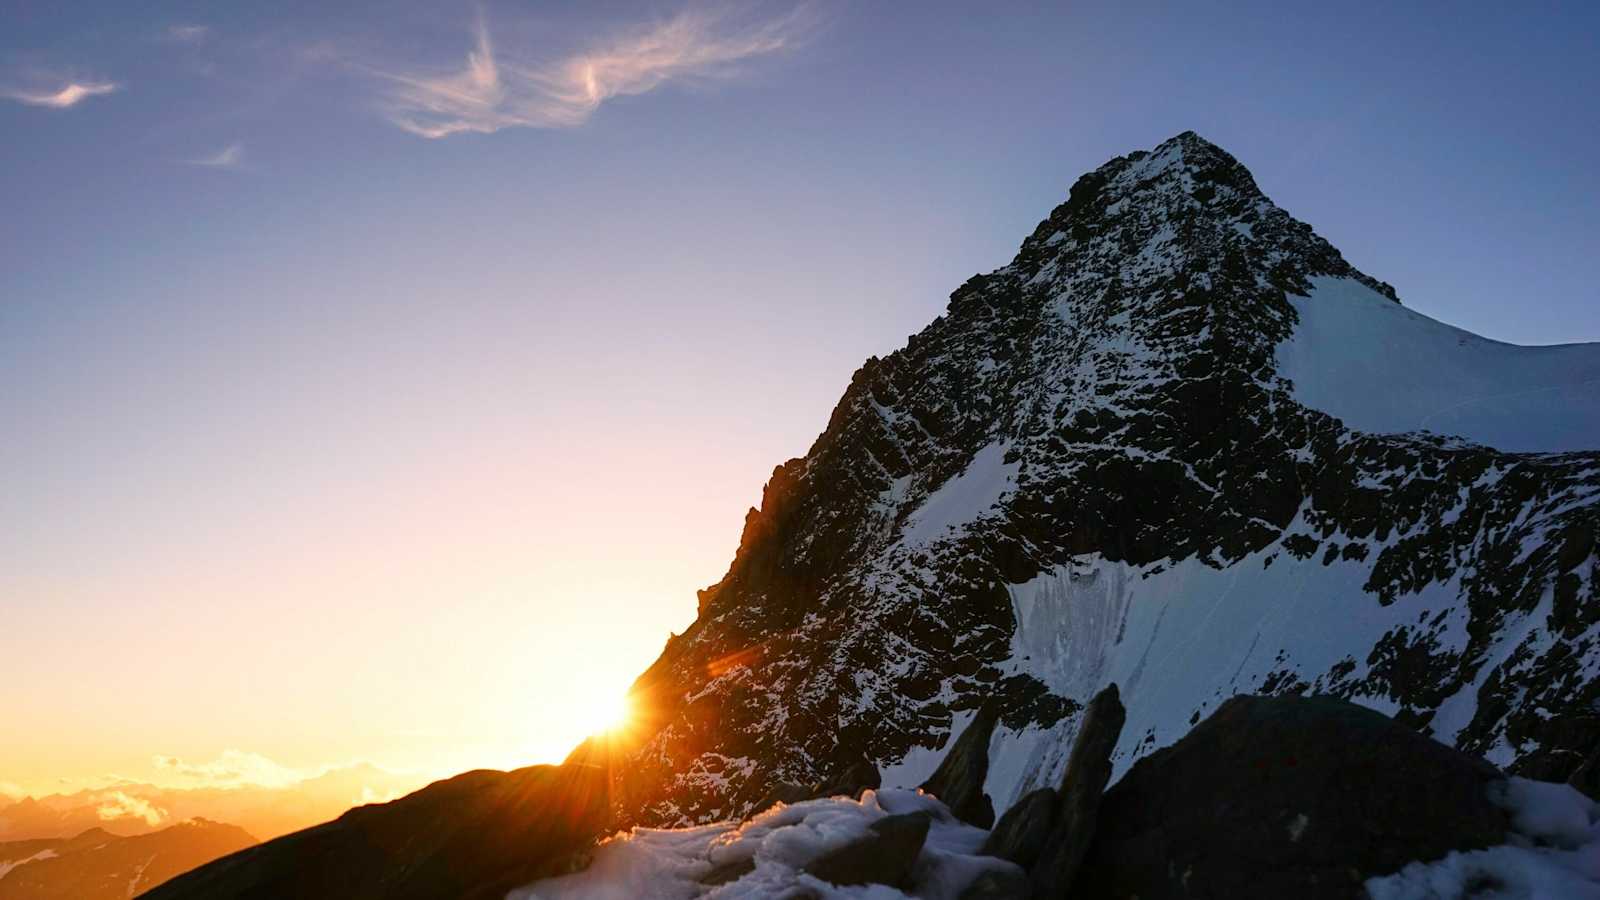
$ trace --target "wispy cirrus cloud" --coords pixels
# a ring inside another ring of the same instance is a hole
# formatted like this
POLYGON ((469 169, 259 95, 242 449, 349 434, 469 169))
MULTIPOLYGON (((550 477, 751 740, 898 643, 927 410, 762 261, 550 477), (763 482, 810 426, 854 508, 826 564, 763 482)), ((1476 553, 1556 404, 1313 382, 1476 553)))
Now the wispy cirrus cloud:
POLYGON ((243 145, 236 142, 226 146, 211 154, 183 161, 190 165, 220 169, 239 169, 243 167, 244 158, 243 145))
POLYGON ((175 24, 168 27, 166 31, 167 38, 176 42, 190 44, 199 44, 205 42, 210 35, 211 30, 209 26, 201 24, 175 24))
POLYGON ((70 108, 91 97, 112 93, 121 89, 121 85, 107 81, 69 81, 58 88, 30 89, 0 86, 0 97, 35 106, 61 109, 70 108))
POLYGON ((643 94, 673 79, 724 77, 733 73, 740 62, 788 49, 803 40, 814 24, 807 7, 798 7, 783 16, 759 21, 738 21, 728 13, 690 9, 654 25, 634 28, 595 45, 589 50, 546 61, 526 61, 498 56, 484 18, 480 14, 473 46, 461 71, 445 74, 375 70, 392 86, 382 105, 390 120, 402 129, 427 138, 440 138, 459 133, 492 133, 509 127, 566 128, 583 124, 601 104, 614 97, 643 94))

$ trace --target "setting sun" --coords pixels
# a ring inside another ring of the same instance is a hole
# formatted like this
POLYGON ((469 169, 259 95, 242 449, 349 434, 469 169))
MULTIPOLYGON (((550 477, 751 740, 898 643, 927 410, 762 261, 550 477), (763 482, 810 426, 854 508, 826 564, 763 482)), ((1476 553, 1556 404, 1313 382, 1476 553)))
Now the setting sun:
POLYGON ((586 723, 586 730, 590 736, 596 736, 620 732, 628 725, 632 714, 632 706, 631 699, 625 695, 596 697, 590 708, 586 723))

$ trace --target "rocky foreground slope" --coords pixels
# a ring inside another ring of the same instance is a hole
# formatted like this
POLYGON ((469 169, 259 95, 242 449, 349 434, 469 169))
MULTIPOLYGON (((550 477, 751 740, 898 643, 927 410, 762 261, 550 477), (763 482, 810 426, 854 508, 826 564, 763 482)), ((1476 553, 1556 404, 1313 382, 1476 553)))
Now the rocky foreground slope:
POLYGON ((579 763, 460 775, 393 802, 356 809, 334 822, 250 848, 175 879, 148 894, 151 900, 430 898, 447 897, 523 900, 845 900, 856 897, 988 900, 1231 897, 1240 900, 1404 900, 1546 896, 1600 898, 1600 804, 1594 803, 1600 754, 1590 758, 1575 786, 1511 779, 1480 759, 1444 746, 1377 712, 1335 698, 1235 696, 1175 744, 1143 758, 1108 791, 1112 754, 1126 719, 1114 684, 1088 702, 1061 783, 1030 791, 987 829, 993 810, 971 804, 987 777, 989 721, 974 722, 953 745, 925 790, 878 789, 879 772, 859 760, 826 785, 777 785, 752 817, 680 829, 618 828, 605 770, 579 763))
POLYGON ((1482 900, 1535 897, 1600 898, 1600 806, 1573 786, 1510 778, 1482 760, 1438 743, 1373 710, 1335 698, 1235 696, 1175 744, 1140 759, 1109 792, 1105 788, 1125 713, 1113 684, 1089 701, 1062 782, 1026 794, 987 831, 963 813, 964 799, 984 779, 983 724, 974 724, 953 744, 928 792, 870 788, 811 796, 763 809, 748 820, 677 829, 636 828, 600 843, 584 871, 533 883, 510 895, 510 900, 845 900, 856 897, 938 900, 1174 900, 1221 897, 1243 900, 1482 900))
POLYGON ((395 801, 356 807, 332 821, 268 841, 189 872, 148 894, 151 900, 452 900, 497 900, 517 886, 560 871, 607 829, 612 817, 605 771, 575 763, 568 766, 534 766, 509 772, 477 770, 434 783, 395 801))
POLYGON ((1083 702, 1109 680, 1121 684, 1129 722, 1112 760, 1118 775, 1237 693, 1323 693, 1358 701, 1516 773, 1561 780, 1600 738, 1595 537, 1600 531, 1600 345, 1524 349, 1481 339, 1405 310, 1391 287, 1356 270, 1331 245, 1267 200, 1242 164, 1191 132, 1086 174, 1004 267, 959 287, 944 314, 889 357, 867 360, 809 453, 775 469, 724 579, 701 593, 698 618, 636 683, 636 704, 652 713, 648 739, 626 759, 622 805, 640 823, 685 824, 745 814, 775 781, 812 782, 863 755, 885 768, 885 786, 919 784, 986 697, 1000 697, 987 792, 997 810, 1060 776, 1083 702))

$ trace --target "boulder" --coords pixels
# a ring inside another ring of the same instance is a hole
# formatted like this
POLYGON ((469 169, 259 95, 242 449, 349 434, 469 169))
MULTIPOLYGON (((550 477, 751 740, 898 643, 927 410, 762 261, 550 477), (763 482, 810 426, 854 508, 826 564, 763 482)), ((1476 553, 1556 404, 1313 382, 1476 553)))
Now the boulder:
POLYGON ((1009 861, 1027 869, 1032 868, 1046 845, 1054 823, 1058 804, 1058 795, 1053 788, 1041 788, 1024 796, 1001 816, 981 848, 980 853, 1009 861))
POLYGON ((745 857, 715 867, 710 871, 699 878, 699 883, 708 886, 717 886, 736 881, 756 868, 754 857, 745 857))
POLYGON ((1007 866, 986 870, 979 875, 959 894, 959 900, 1027 900, 1031 895, 1027 873, 1017 866, 1007 866))
POLYGON ((1073 898, 1142 898, 1214 897, 1313 900, 1362 897, 1364 879, 1394 872, 1412 861, 1435 860, 1450 852, 1504 843, 1508 816, 1491 801, 1489 787, 1504 777, 1488 763, 1425 737, 1375 711, 1332 697, 1238 697, 1231 699, 1176 744, 1141 759, 1103 798, 1094 839, 1071 891, 1073 898))
POLYGON ((751 814, 762 812, 780 803, 788 805, 816 798, 814 786, 798 784, 790 782, 778 782, 751 809, 751 814))
POLYGON ((841 886, 882 884, 894 887, 906 886, 926 838, 930 825, 930 817, 922 812, 885 816, 872 823, 867 833, 856 840, 830 851, 806 865, 805 871, 817 878, 841 886))
POLYGON ((818 798, 845 796, 858 799, 866 790, 877 790, 881 785, 881 774, 875 765, 863 754, 853 762, 842 768, 834 775, 820 783, 813 789, 814 796, 818 798))
POLYGON ((1050 832, 1029 875, 1034 895, 1041 897, 1061 897, 1073 883, 1094 838, 1103 794, 1112 770, 1111 757, 1125 723, 1125 713, 1116 684, 1110 684, 1091 699, 1082 716, 1064 775, 1050 832))
POLYGON ((932 776, 919 787, 937 797, 961 820, 981 828, 990 828, 996 820, 992 802, 983 789, 988 771, 988 747, 999 718, 998 709, 992 704, 986 704, 955 742, 932 776))
POLYGON ((143 895, 154 900, 259 900, 291 897, 300 900, 431 900, 442 897, 488 900, 542 877, 567 872, 582 864, 585 850, 606 830, 611 818, 609 779, 605 769, 581 764, 535 766, 509 772, 478 770, 440 781, 395 801, 358 807, 329 822, 266 842, 202 866, 143 895))

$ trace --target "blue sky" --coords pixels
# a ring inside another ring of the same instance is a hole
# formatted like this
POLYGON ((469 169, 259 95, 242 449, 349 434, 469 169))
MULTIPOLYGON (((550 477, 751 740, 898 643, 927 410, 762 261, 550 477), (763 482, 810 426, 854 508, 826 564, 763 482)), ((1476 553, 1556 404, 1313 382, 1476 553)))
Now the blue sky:
POLYGON ((694 589, 717 580, 770 467, 807 449, 857 365, 924 326, 966 276, 1000 266, 1083 171, 1191 127, 1241 158, 1267 193, 1422 312, 1488 336, 1526 344, 1600 340, 1598 9, 1593 4, 917 4, 501 3, 0 4, 0 455, 0 600, 7 608, 0 682, 42 684, 17 714, 32 738, 0 751, 0 781, 136 770, 151 753, 204 757, 232 748, 306 766, 351 757, 439 770, 560 755, 593 692, 618 692, 694 614, 694 589))

